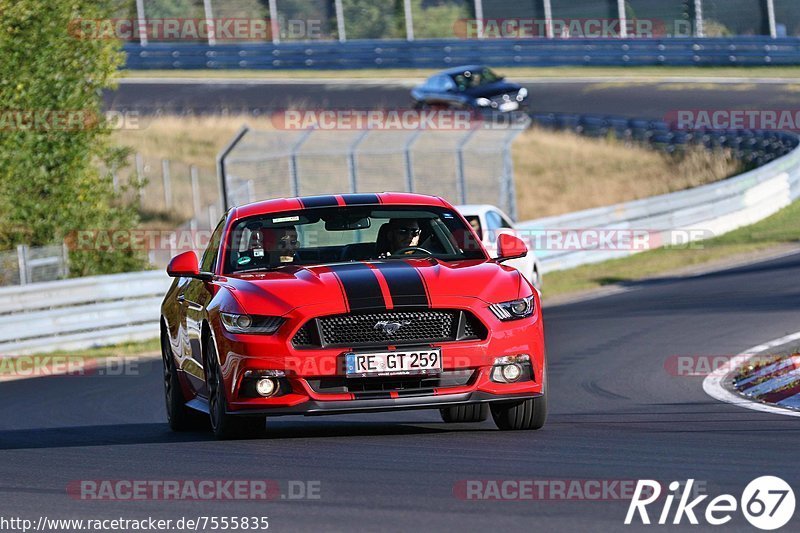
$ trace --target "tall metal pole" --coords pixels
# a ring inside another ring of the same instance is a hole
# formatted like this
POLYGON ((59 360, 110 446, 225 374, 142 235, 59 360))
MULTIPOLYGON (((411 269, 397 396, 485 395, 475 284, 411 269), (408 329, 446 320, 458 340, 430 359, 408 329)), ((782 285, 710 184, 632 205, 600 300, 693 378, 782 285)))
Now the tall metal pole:
POLYGON ((627 29, 626 25, 627 21, 625 7, 625 0, 617 0, 618 8, 618 12, 620 27, 620 38, 627 38, 627 29))
POLYGON ((775 13, 774 0, 767 0, 767 4, 769 24, 770 34, 773 39, 777 38, 776 18, 775 13))
POLYGON ((272 40, 273 44, 280 44, 280 25, 278 15, 277 4, 277 0, 269 0, 269 7, 270 21, 272 36, 272 40))
POLYGON ((478 27, 477 35, 480 40, 485 36, 483 30, 484 20, 483 5, 482 0, 474 0, 474 4, 475 16, 478 27))
POLYGON ((404 0, 405 26, 406 24, 406 37, 408 41, 413 41, 414 39, 413 16, 412 11, 411 0, 404 0))
POLYGON ((340 42, 346 42, 346 32, 344 15, 343 10, 342 0, 335 0, 335 8, 337 23, 337 28, 338 38, 340 42))
POLYGON ((146 21, 146 17, 144 9, 144 0, 136 0, 137 18, 137 24, 139 32, 140 46, 147 46, 148 42, 146 21))
POLYGON ((209 46, 215 46, 216 42, 215 33, 215 26, 213 18, 213 14, 211 0, 203 0, 204 6, 205 21, 207 28, 208 36, 207 34, 208 41, 209 46))
POLYGON ((546 34, 547 38, 554 38, 554 30, 553 21, 551 0, 544 0, 544 13, 546 28, 546 34))
POLYGON ((705 37, 704 26, 703 9, 702 0, 694 0, 695 12, 695 27, 696 25, 695 33, 697 37, 701 38, 705 37))

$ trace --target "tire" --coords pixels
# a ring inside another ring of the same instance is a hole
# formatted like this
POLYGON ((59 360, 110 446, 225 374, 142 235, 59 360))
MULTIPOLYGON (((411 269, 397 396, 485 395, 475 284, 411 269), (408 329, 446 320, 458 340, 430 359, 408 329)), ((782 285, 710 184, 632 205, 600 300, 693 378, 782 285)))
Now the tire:
POLYGON ((543 427, 546 421, 547 415, 547 388, 546 371, 543 386, 543 395, 539 397, 511 403, 499 403, 491 405, 491 413, 495 423, 500 430, 537 430, 543 427))
POLYGON ((261 436, 265 431, 265 416, 253 416, 231 415, 227 413, 227 401, 222 373, 218 361, 216 348, 213 340, 210 335, 206 340, 204 348, 206 367, 206 377, 209 393, 209 415, 212 431, 217 439, 224 440, 261 436))
POLYGON ((449 423, 472 423, 485 421, 489 415, 489 406, 485 403, 471 404, 459 405, 440 409, 441 416, 444 422, 449 423))
POLYGON ((174 431, 208 430, 208 417, 190 408, 186 407, 184 398, 168 339, 162 332, 161 339, 161 347, 163 367, 163 376, 166 412, 169 426, 174 431))

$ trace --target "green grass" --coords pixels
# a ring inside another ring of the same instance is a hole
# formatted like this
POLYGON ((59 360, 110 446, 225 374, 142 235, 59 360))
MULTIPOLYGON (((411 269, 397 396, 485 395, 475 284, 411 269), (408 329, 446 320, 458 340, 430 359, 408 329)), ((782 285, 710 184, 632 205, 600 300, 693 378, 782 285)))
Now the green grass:
POLYGON ((607 285, 638 280, 683 268, 765 250, 779 246, 800 241, 800 201, 796 201, 770 217, 752 225, 741 228, 721 236, 696 243, 694 247, 666 247, 623 258, 546 274, 543 279, 544 298, 598 288, 607 285))
MULTIPOLYGON (((607 77, 614 80, 622 78, 695 77, 728 77, 761 78, 775 77, 800 79, 800 66, 777 67, 665 67, 584 67, 497 67, 498 72, 511 78, 607 77)), ((435 73, 439 69, 372 69, 350 70, 246 70, 129 70, 121 71, 121 77, 152 78, 177 77, 194 78, 245 78, 268 79, 294 78, 299 79, 332 78, 343 79, 377 79, 398 78, 421 79, 435 73)))

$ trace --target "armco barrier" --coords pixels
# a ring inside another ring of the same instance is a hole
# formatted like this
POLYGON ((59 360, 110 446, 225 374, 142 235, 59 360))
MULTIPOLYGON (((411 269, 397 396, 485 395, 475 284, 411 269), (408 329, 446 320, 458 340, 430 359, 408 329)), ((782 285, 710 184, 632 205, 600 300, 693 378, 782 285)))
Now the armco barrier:
MULTIPOLYGON (((698 230, 697 236, 719 235, 766 218, 800 197, 800 148, 795 148, 792 152, 761 167, 729 179, 687 190, 619 204, 523 222, 518 225, 529 235, 544 234, 549 230, 573 230, 579 232, 587 230, 645 230, 660 238, 660 242, 669 242, 675 233, 698 230)), ((629 250, 589 249, 568 249, 536 249, 544 273, 626 256, 634 253, 629 250)))
POLYGON ((636 66, 668 65, 677 66, 775 66, 800 64, 800 38, 775 38, 755 36, 731 38, 609 39, 491 39, 477 40, 439 39, 408 41, 382 40, 300 42, 275 44, 259 43, 215 45, 172 43, 126 44, 124 49, 127 54, 127 69, 322 69, 405 68, 442 68, 472 63, 485 63, 496 67, 533 66, 636 66))
POLYGON ((94 346, 148 339, 157 336, 160 304, 171 281, 162 270, 89 277, 38 283, 21 286, 0 288, 0 357, 61 350, 74 350, 94 346))

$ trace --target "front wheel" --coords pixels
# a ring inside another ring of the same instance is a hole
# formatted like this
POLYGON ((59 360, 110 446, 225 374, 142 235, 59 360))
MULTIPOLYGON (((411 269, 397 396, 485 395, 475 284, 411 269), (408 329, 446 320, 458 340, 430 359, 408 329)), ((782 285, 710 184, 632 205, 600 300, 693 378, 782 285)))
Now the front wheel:
POLYGON ((536 430, 542 428, 546 422, 547 414, 547 378, 545 372, 543 381, 542 396, 512 403, 500 403, 492 404, 491 409, 491 413, 497 427, 502 430, 536 430))
POLYGON ((489 412, 489 406, 485 403, 473 404, 459 405, 440 409, 441 416, 444 422, 449 423, 471 423, 484 421, 488 418, 489 412))
POLYGON ((168 338, 162 333, 161 340, 161 345, 163 368, 163 378, 167 418, 170 428, 174 431, 186 431, 208 429, 208 420, 203 414, 186 407, 185 402, 168 338))
POLYGON ((209 412, 212 430, 215 436, 221 440, 259 436, 265 431, 265 416, 243 416, 231 415, 227 413, 227 402, 223 378, 217 357, 217 353, 213 339, 209 336, 205 344, 206 364, 206 377, 209 393, 209 412))

